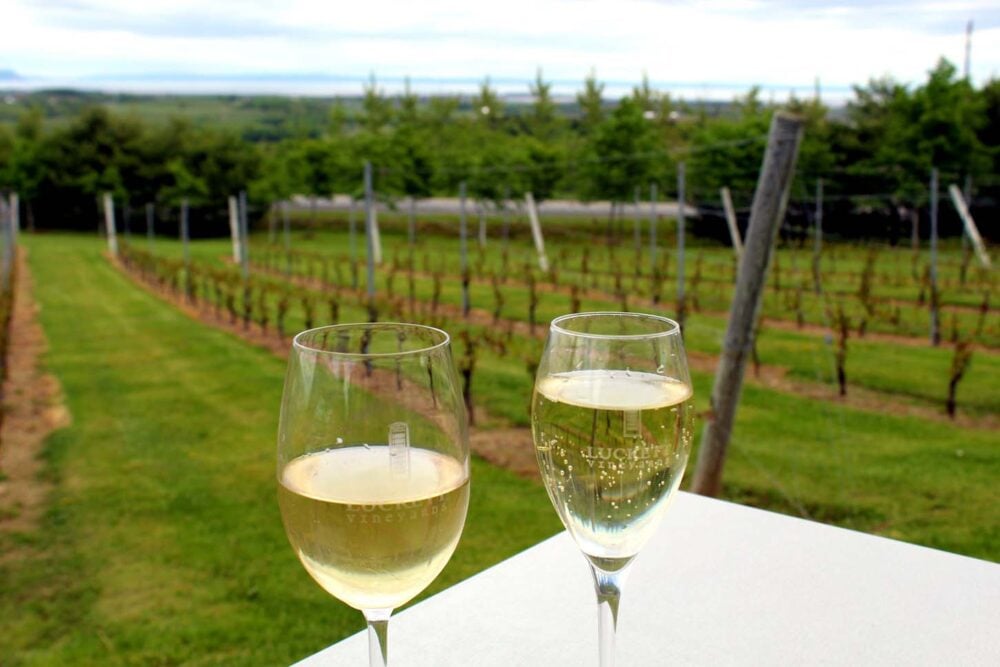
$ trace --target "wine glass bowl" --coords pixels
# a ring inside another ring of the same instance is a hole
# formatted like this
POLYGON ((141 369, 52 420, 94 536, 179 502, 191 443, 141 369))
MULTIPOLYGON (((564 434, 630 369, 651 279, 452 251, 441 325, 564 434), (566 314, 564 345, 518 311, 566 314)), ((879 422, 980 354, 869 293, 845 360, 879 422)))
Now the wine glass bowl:
POLYGON ((679 326, 668 318, 634 313, 580 313, 554 319, 537 372, 532 404, 532 430, 540 472, 553 505, 567 529, 588 560, 596 578, 600 611, 601 666, 612 665, 614 636, 620 589, 627 567, 657 527, 682 479, 692 440, 691 384, 679 326))
POLYGON ((279 426, 277 468, 279 505, 289 540, 307 572, 329 593, 364 613, 369 622, 372 666, 386 664, 385 628, 391 611, 416 596, 439 574, 455 550, 464 525, 469 499, 469 456, 466 418, 447 334, 435 328, 409 324, 371 323, 329 326, 304 332, 294 338, 285 381, 279 426))

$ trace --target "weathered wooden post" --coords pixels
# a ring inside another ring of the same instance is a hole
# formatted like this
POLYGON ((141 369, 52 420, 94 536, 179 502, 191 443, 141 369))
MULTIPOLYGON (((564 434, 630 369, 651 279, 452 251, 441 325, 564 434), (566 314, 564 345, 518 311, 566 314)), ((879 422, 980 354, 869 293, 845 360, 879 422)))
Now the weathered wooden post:
POLYGON ((189 272, 190 258, 190 253, 189 242, 190 238, 189 231, 189 206, 187 197, 181 200, 179 225, 180 227, 180 234, 182 242, 183 258, 185 269, 185 273, 189 272))
POLYGON ((478 244, 480 248, 485 248, 487 244, 487 237, 486 216, 485 207, 482 201, 477 204, 478 214, 478 244))
POLYGON ((683 331, 686 321, 685 268, 686 213, 685 170, 685 162, 679 162, 677 166, 677 187, 678 191, 677 204, 677 276, 678 283, 677 300, 677 311, 678 321, 683 331))
POLYGON ((649 203, 649 220, 650 234, 649 238, 650 246, 649 252, 650 260, 650 276, 655 275, 656 271, 657 253, 658 240, 657 239, 657 231, 658 217, 656 208, 657 188, 656 183, 651 183, 649 187, 650 188, 649 203))
POLYGON ((285 253, 285 271, 286 275, 291 275, 291 242, 290 219, 287 202, 283 200, 280 204, 282 217, 284 249, 285 253))
POLYGON ((814 222, 814 243, 813 250, 812 267, 814 283, 814 292, 818 295, 822 293, 821 280, 821 260, 823 233, 823 182, 822 178, 818 178, 816 184, 816 196, 814 222))
POLYGON ((240 246, 240 260, 243 280, 249 279, 249 257, 248 224, 247 195, 245 190, 240 190, 238 197, 238 217, 240 236, 241 241, 240 246))
POLYGON ((8 205, 0 197, 0 225, 2 225, 3 237, 4 241, 3 245, 2 268, 2 287, 5 291, 10 285, 10 280, 13 270, 15 251, 15 227, 13 207, 8 205))
POLYGON ((785 210, 802 133, 803 121, 798 117, 778 112, 772 119, 768 142, 751 210, 751 216, 721 356, 717 369, 711 397, 710 416, 705 425, 692 487, 699 494, 714 496, 720 492, 723 467, 742 386, 747 358, 753 346, 753 332, 760 308, 767 269, 776 236, 785 210))
POLYGON ((545 253, 544 240, 534 198, 532 192, 525 192, 525 200, 534 242, 538 255, 539 266, 542 271, 547 273, 549 270, 549 264, 545 253))
POLYGON ((154 247, 154 243, 155 231, 154 227, 155 223, 155 206, 152 202, 145 204, 146 222, 146 232, 149 251, 152 252, 154 247))
POLYGON ((16 192, 11 192, 9 198, 10 221, 15 245, 17 243, 21 228, 20 223, 20 217, 19 194, 16 192))
POLYGON ((641 191, 640 185, 636 185, 633 192, 634 212, 633 241, 636 261, 635 264, 635 275, 639 277, 641 270, 640 262, 641 254, 641 235, 641 207, 640 205, 641 191))
POLYGON ((114 256, 118 256, 118 246, 116 234, 114 209, 114 205, 111 193, 105 192, 103 195, 103 205, 108 246, 109 252, 114 256))
POLYGON ((234 263, 241 263, 241 227, 238 202, 237 197, 233 196, 228 196, 229 220, 232 244, 232 255, 234 263))
POLYGON ((355 198, 351 195, 350 200, 348 219, 349 235, 349 256, 351 267, 351 283, 352 289, 358 290, 358 273, 356 268, 357 264, 356 202, 355 198))
POLYGON ((370 161, 365 161, 363 171, 366 236, 367 262, 367 289, 369 318, 371 322, 376 320, 375 303, 376 286, 375 281, 375 256, 376 248, 374 227, 375 223, 373 213, 372 167, 370 161))
POLYGON ((720 194, 733 250, 737 260, 742 256, 743 246, 738 226, 737 219, 731 197, 730 189, 725 186, 720 189, 720 194))
POLYGON ((940 345, 940 326, 939 297, 937 279, 938 213, 938 173, 937 168, 932 168, 930 183, 930 255, 930 339, 932 346, 940 345))
POLYGON ((968 239, 972 244, 974 249, 981 264, 985 268, 990 268, 991 262, 981 236, 968 208, 965 197, 955 184, 949 185, 949 194, 954 206, 962 221, 966 234, 962 237, 968 239))
POLYGON ((416 197, 412 196, 409 199, 408 228, 408 244, 411 248, 415 245, 416 239, 416 227, 415 223, 416 219, 416 197))
POLYGON ((460 214, 459 234, 460 238, 460 264, 462 287, 462 309, 463 317, 468 317, 470 307, 469 298, 469 273, 467 251, 467 228, 466 205, 466 182, 462 181, 459 186, 460 214))

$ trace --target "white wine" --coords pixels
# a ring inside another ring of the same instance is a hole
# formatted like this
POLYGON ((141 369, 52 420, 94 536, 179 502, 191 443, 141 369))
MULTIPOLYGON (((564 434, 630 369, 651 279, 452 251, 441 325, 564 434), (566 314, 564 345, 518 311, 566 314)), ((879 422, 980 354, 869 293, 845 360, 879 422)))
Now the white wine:
POLYGON ((394 609, 416 596, 441 572, 456 547, 463 528, 469 500, 469 478, 466 465, 446 455, 414 447, 408 448, 408 465, 400 469, 389 446, 349 446, 302 455, 285 465, 279 476, 279 502, 288 537, 309 574, 332 595, 356 609, 394 609))
POLYGON ((681 479, 692 439, 690 407, 692 390, 687 384, 659 374, 624 371, 588 370, 554 374, 537 380, 533 401, 532 428, 540 470, 551 499, 565 526, 588 558, 604 569, 615 570, 632 559, 651 535, 681 479))

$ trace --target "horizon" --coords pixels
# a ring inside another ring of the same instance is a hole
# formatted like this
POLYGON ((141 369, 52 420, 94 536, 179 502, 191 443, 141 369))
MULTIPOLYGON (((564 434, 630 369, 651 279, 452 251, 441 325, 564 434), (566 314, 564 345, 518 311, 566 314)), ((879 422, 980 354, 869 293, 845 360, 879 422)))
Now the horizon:
POLYGON ((17 88, 64 87, 111 92, 213 94, 267 94, 316 96, 356 94, 372 73, 388 95, 400 92, 407 75, 418 95, 473 94, 487 76, 500 94, 526 94, 539 68, 557 96, 576 93, 590 71, 605 85, 606 98, 625 95, 647 75, 653 89, 681 99, 728 100, 757 87, 772 98, 811 97, 818 80, 824 100, 844 100, 855 86, 886 77, 905 85, 919 84, 942 56, 978 86, 1000 74, 1000 8, 986 0, 941 3, 934 0, 720 0, 695 4, 671 0, 516 0, 501 7, 471 5, 453 0, 429 0, 418 7, 387 0, 343 7, 299 0, 278 7, 270 3, 222 0, 209 6, 190 0, 155 0, 137 5, 121 0, 13 0, 5 16, 8 29, 0 47, 0 69, 16 72, 21 80, 0 82, 17 88), (971 58, 966 52, 968 23, 973 22, 971 58))

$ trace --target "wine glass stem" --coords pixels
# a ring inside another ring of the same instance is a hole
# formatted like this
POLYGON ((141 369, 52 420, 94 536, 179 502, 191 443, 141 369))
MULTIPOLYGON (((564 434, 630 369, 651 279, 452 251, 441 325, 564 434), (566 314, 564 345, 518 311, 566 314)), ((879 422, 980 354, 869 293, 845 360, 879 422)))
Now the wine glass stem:
POLYGON ((595 582, 598 605, 599 655, 599 667, 614 667, 615 661, 616 633, 618 612, 622 586, 625 578, 626 572, 625 568, 612 572, 606 571, 591 563, 591 567, 595 582))
POLYGON ((388 663, 387 644, 387 632, 389 619, 392 609, 378 609, 363 611, 368 627, 369 649, 369 657, 370 667, 387 667, 388 663))

